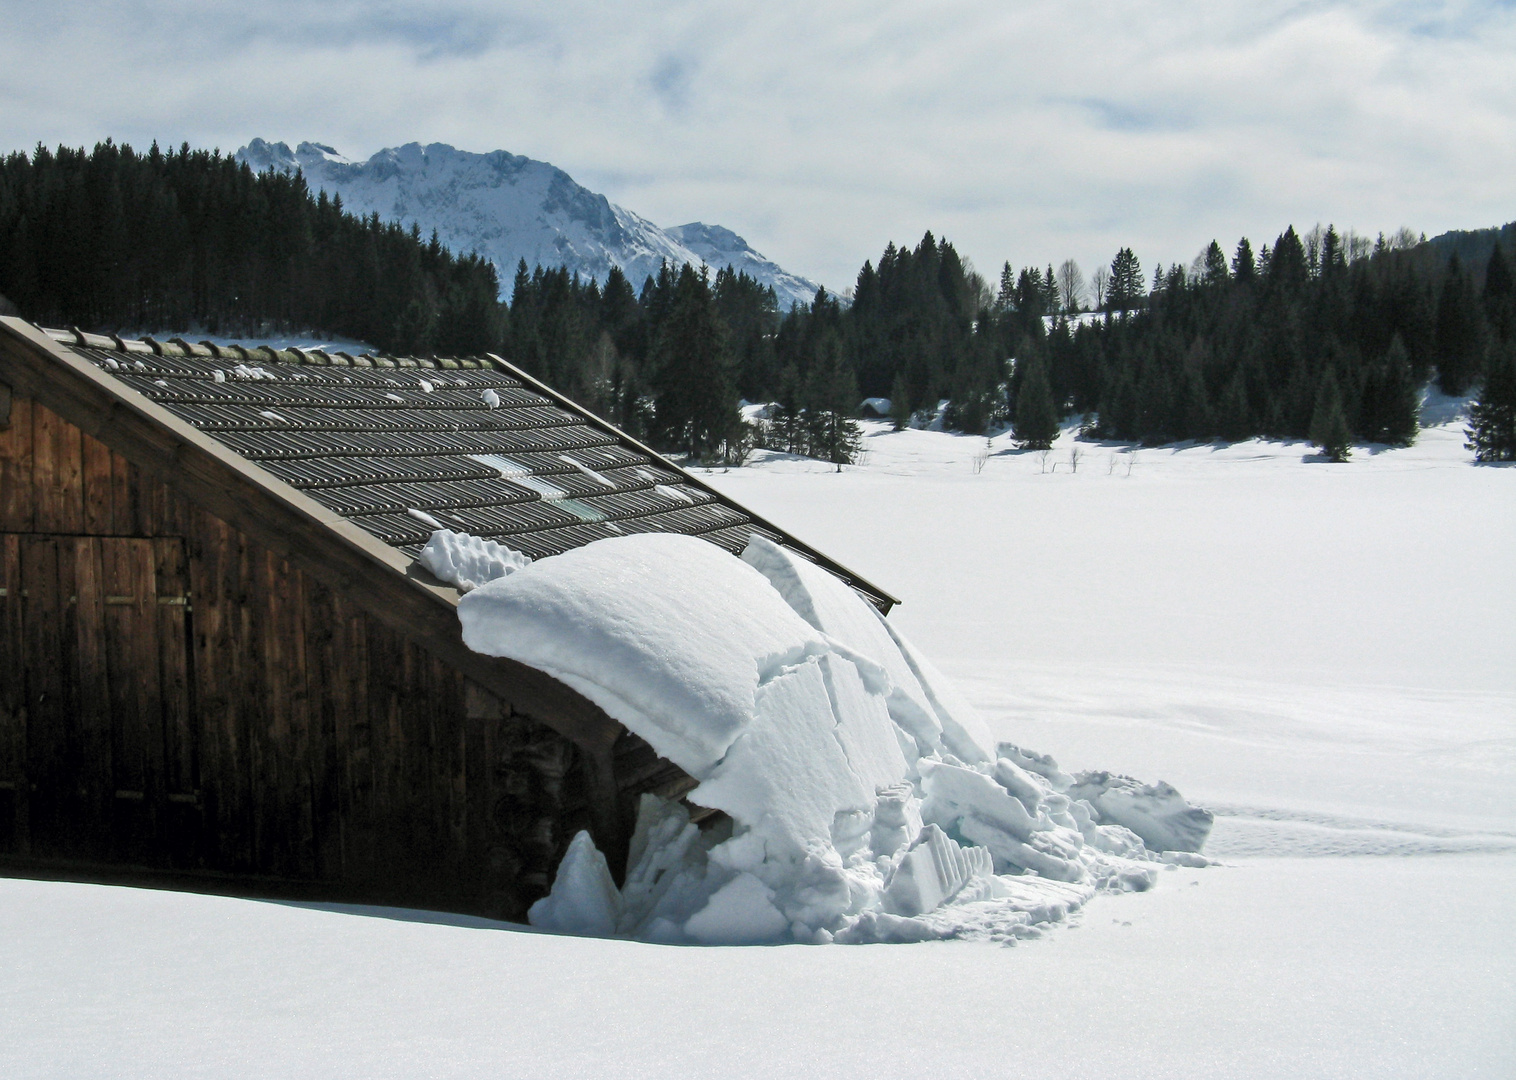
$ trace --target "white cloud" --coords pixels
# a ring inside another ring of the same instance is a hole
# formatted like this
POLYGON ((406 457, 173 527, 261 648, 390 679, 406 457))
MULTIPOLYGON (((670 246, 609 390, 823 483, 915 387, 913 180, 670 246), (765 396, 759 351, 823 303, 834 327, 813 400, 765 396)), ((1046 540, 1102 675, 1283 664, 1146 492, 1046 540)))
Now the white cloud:
POLYGON ((1470 228, 1511 219, 1516 146, 1516 12, 1509 3, 1214 4, 1197 0, 1077 0, 999 8, 979 3, 672 3, 637 5, 460 2, 392 4, 139 0, 135 3, 0 3, 0 148, 117 138, 234 147, 255 136, 326 141, 352 157, 410 140, 450 142, 477 151, 501 148, 554 162, 591 187, 664 225, 699 219, 729 225, 787 267, 840 288, 891 239, 913 243, 926 228, 952 239, 989 274, 1003 261, 1044 264, 1072 255, 1089 269, 1129 243, 1147 263, 1186 261, 1214 235, 1228 248, 1245 232, 1258 242, 1319 220, 1364 230, 1470 228))

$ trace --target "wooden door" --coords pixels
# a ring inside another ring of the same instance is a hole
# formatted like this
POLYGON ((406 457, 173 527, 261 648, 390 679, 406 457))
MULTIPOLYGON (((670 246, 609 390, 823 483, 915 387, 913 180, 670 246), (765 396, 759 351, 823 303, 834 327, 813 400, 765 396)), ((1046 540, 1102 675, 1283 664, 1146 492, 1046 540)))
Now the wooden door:
POLYGON ((187 653, 189 611, 182 540, 7 534, 0 538, 4 595, 0 600, 0 624, 6 639, 0 647, 0 781, 10 782, 10 814, 0 797, 0 849, 49 858, 106 859, 151 865, 193 862, 199 833, 196 742, 191 721, 192 688, 187 653))

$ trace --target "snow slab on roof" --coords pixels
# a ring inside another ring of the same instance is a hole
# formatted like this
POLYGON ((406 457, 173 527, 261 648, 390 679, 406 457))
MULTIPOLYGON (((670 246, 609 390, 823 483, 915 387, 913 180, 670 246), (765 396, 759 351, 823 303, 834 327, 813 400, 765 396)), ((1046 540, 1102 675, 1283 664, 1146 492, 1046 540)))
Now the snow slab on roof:
MULTIPOLYGON (((729 943, 912 941, 962 936, 1015 938, 1080 907, 1097 889, 1146 889, 1162 859, 1101 806, 1108 802, 1153 837, 1174 838, 1188 852, 1199 851, 1210 818, 1171 791, 1100 775, 1068 778, 1048 758, 993 744, 983 725, 940 675, 848 585, 788 550, 756 537, 740 560, 697 538, 665 533, 605 539, 510 571, 469 591, 458 607, 468 647, 541 669, 578 690, 700 782, 687 801, 726 813, 728 819, 704 831, 691 824, 686 806, 643 795, 625 883, 619 891, 586 833, 574 838, 549 896, 532 907, 530 920, 548 930, 682 943, 729 943), (1094 802, 1064 793, 1076 781, 1094 802)), ((428 547, 459 543, 439 532, 428 547)))

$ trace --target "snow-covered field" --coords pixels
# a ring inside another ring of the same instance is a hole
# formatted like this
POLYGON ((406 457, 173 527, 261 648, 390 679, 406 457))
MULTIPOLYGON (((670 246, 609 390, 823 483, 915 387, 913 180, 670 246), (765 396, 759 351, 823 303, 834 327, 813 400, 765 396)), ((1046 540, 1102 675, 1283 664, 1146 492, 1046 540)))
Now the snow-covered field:
POLYGON ((711 480, 904 600, 891 619, 960 686, 1002 737, 1053 754, 1066 769, 1107 768, 1169 783, 1218 814, 1208 851, 1226 866, 1166 871, 1150 893, 1101 895, 1048 936, 1009 948, 984 943, 704 949, 558 937, 449 917, 262 903, 78 885, 0 880, 0 1076, 811 1076, 1496 1077, 1516 1072, 1516 469, 1470 467, 1457 426, 1429 428, 1414 448, 1358 453, 1346 466, 1306 462, 1310 447, 1264 443, 1139 451, 1085 445, 1075 473, 1067 435, 1046 458, 983 439, 871 427, 865 464, 845 471, 771 455, 711 480))

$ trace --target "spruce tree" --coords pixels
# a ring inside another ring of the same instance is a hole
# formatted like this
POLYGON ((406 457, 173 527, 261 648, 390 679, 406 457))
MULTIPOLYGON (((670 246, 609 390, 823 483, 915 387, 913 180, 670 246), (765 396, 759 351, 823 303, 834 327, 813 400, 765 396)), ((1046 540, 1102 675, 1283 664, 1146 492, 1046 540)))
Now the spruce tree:
POLYGON ((891 404, 890 417, 896 431, 902 430, 909 425, 911 413, 911 402, 904 372, 896 374, 891 390, 890 400, 891 404))
POLYGON ((1239 366, 1234 372, 1221 398, 1217 411, 1218 433, 1229 442, 1243 441, 1252 434, 1249 413, 1246 384, 1242 368, 1239 366))
POLYGON ((1123 247, 1119 250, 1112 262, 1108 289, 1111 309, 1126 311, 1138 305, 1144 289, 1143 272, 1139 261, 1131 249, 1123 247))
POLYGON ((1500 341, 1510 341, 1516 338, 1516 284, 1508 261, 1498 241, 1493 248, 1486 269, 1484 289, 1482 298, 1486 317, 1491 329, 1500 341))
POLYGON ((729 374, 724 330, 717 315, 707 277, 685 263, 672 284, 667 316, 658 330, 653 352, 651 380, 655 391, 654 435, 663 446, 684 452, 696 459, 711 457, 733 436, 737 422, 736 393, 729 374))
POLYGON ((1335 374, 1329 367, 1320 382, 1310 425, 1309 439, 1320 446, 1323 455, 1333 462, 1340 463, 1347 461, 1351 450, 1351 437, 1343 409, 1340 391, 1335 374))
POLYGON ((1141 367, 1136 389, 1137 395, 1136 436, 1145 444, 1158 445, 1171 440, 1175 436, 1172 420, 1175 411, 1174 404, 1175 397, 1172 382, 1164 365, 1155 358, 1151 358, 1141 367))
POLYGON ((818 339, 811 373, 806 390, 805 415, 809 455, 833 463, 840 473, 842 465, 853 463, 861 448, 861 429, 853 415, 858 399, 856 379, 844 355, 840 339, 835 330, 828 329, 818 339))
POLYGON ((1467 448, 1475 452, 1476 460, 1483 462, 1516 461, 1516 343, 1506 342, 1493 350, 1487 372, 1477 401, 1470 410, 1467 448))
POLYGON ((1419 432, 1419 394, 1413 378, 1407 351, 1398 332, 1393 337, 1385 359, 1379 387, 1379 437, 1393 445, 1409 445, 1414 442, 1419 432))
POLYGON ((1229 274, 1226 257, 1219 244, 1214 239, 1205 250, 1204 257, 1203 281, 1209 285, 1215 285, 1223 283, 1228 280, 1229 274))
POLYGON ((1483 324, 1482 313, 1474 302, 1473 295, 1455 252, 1449 261, 1437 307, 1435 337, 1439 386, 1447 395, 1458 396, 1465 394, 1478 378, 1482 364, 1483 324))
POLYGON ((1232 263, 1232 275, 1240 283, 1252 283, 1256 275, 1256 266, 1253 250, 1248 238, 1244 237, 1239 241, 1232 263))
POLYGON ((1040 360, 1032 360, 1021 382, 1016 402, 1013 433, 1020 447, 1028 449, 1049 449, 1059 433, 1059 420, 1044 366, 1040 360))

